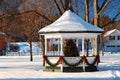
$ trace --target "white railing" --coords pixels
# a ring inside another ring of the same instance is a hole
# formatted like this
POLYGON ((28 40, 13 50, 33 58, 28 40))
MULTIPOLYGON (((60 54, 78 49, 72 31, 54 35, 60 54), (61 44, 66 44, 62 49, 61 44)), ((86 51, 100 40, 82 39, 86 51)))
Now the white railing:
MULTIPOLYGON (((30 52, 8 52, 7 51, 6 56, 29 56, 30 54, 30 52)), ((33 51, 33 55, 40 55, 42 53, 34 53, 33 51)))

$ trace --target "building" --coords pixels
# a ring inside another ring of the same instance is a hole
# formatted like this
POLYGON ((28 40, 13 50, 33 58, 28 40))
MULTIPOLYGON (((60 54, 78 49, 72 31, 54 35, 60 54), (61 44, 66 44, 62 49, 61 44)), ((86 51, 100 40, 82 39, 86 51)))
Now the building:
POLYGON ((116 29, 112 29, 114 30, 111 30, 105 33, 104 38, 104 51, 107 52, 120 52, 120 31, 116 29))
POLYGON ((5 41, 6 34, 2 32, 0 32, 0 56, 3 55, 5 55, 6 43, 6 39, 5 41))

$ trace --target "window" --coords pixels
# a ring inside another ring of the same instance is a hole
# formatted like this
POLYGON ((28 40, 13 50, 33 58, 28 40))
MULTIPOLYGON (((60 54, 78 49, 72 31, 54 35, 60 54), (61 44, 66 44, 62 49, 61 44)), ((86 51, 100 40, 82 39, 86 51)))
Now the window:
POLYGON ((120 36, 117 36, 117 40, 120 40, 120 36))
POLYGON ((120 45, 117 45, 117 47, 120 47, 120 45))
POLYGON ((115 47, 115 45, 107 45, 107 47, 115 47))
POLYGON ((115 40, 115 36, 109 36, 109 40, 115 40))
POLYGON ((61 54, 60 53, 61 48, 60 43, 60 39, 58 38, 59 39, 53 38, 49 39, 47 39, 47 43, 46 46, 47 44, 46 51, 46 55, 52 55, 53 56, 61 54))

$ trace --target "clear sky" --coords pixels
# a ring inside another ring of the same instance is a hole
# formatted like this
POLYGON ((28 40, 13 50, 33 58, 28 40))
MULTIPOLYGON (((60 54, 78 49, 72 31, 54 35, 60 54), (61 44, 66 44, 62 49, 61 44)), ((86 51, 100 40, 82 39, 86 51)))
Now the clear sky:
MULTIPOLYGON (((120 0, 111 0, 111 1, 107 7, 105 8, 104 12, 101 13, 101 17, 102 15, 106 15, 110 17, 111 18, 112 18, 118 13, 116 12, 120 12, 120 0)), ((79 16, 83 18, 84 18, 84 10, 81 9, 82 7, 84 9, 84 4, 83 6, 84 2, 83 4, 82 0, 79 0, 80 2, 79 8, 80 6, 79 12, 79 16)), ((89 14, 90 19, 92 19, 94 14, 93 4, 93 0, 91 0, 92 4, 90 7, 89 12, 90 16, 89 14)), ((98 0, 99 2, 98 3, 100 4, 98 4, 100 8, 104 0, 98 0)), ((120 15, 119 15, 116 20, 120 20, 120 15)))

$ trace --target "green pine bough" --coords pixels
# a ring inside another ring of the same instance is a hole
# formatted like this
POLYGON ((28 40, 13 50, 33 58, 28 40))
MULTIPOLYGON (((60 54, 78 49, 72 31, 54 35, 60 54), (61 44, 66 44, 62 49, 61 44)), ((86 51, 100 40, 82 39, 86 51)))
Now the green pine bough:
POLYGON ((96 56, 96 57, 93 62, 93 63, 90 64, 86 58, 85 60, 87 65, 90 66, 94 66, 98 58, 98 56, 96 56))
POLYGON ((59 63, 60 59, 57 59, 59 60, 55 63, 49 62, 51 61, 47 58, 49 57, 46 57, 46 63, 48 64, 53 68, 55 68, 59 63))
POLYGON ((70 67, 75 67, 81 64, 82 62, 82 58, 76 63, 71 64, 71 63, 68 62, 63 58, 64 63, 70 67))

